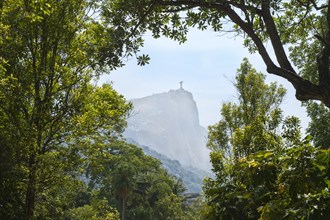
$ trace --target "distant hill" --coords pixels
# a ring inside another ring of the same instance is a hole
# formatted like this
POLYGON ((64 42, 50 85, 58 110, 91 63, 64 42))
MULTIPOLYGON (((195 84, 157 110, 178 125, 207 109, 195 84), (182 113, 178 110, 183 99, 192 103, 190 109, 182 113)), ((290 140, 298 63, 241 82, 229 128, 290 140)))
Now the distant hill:
MULTIPOLYGON (((199 124, 199 118, 196 104, 191 93, 181 88, 182 89, 172 90, 168 92, 161 93, 142 98, 130 100, 134 106, 134 113, 128 120, 128 125, 123 137, 131 139, 143 146, 147 146, 151 149, 172 160, 176 160, 185 167, 194 167, 200 170, 209 171, 211 166, 209 160, 209 151, 206 147, 207 130, 199 124)), ((170 166, 170 164, 166 165, 163 166, 170 166)), ((172 170, 175 169, 172 165, 172 170)))
POLYGON ((144 150, 145 154, 149 155, 160 160, 162 164, 163 167, 171 174, 182 180, 183 183, 187 190, 187 193, 201 193, 202 189, 203 179, 208 176, 208 177, 212 175, 210 172, 203 171, 193 167, 185 167, 181 165, 179 161, 170 159, 166 156, 155 151, 146 146, 138 144, 138 143, 131 139, 127 139, 127 141, 140 147, 144 150))

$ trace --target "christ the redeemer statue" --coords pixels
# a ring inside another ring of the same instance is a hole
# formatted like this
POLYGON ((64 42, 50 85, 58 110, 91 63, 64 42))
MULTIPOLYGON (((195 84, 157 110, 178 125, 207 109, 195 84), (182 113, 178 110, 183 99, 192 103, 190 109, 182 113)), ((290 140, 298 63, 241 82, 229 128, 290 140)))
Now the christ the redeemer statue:
POLYGON ((180 83, 180 89, 183 89, 182 85, 183 83, 183 81, 178 82, 180 83))

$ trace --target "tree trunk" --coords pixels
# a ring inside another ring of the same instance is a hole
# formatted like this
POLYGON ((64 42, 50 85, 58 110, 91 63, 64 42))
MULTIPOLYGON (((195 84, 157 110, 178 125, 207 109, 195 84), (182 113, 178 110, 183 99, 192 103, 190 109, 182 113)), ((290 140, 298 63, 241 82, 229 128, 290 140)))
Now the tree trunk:
POLYGON ((125 198, 123 198, 122 201, 122 220, 125 220, 125 198))
POLYGON ((31 220, 33 218, 35 205, 36 186, 36 171, 35 156, 34 152, 33 152, 29 160, 29 170, 28 183, 26 195, 26 201, 25 205, 26 209, 26 218, 27 220, 31 220))

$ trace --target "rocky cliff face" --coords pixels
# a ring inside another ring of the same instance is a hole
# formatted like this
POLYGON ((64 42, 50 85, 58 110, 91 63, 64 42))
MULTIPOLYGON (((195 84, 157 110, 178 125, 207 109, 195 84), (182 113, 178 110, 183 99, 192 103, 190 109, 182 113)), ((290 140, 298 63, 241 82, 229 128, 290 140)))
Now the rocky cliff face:
POLYGON ((191 93, 183 89, 171 90, 165 93, 157 94, 142 98, 130 100, 134 106, 134 111, 132 115, 128 120, 128 127, 124 133, 125 137, 130 138, 142 145, 148 146, 152 149, 170 158, 178 161, 185 166, 191 166, 205 170, 210 170, 209 155, 209 151, 206 147, 206 140, 207 132, 199 123, 199 118, 196 104, 191 93))

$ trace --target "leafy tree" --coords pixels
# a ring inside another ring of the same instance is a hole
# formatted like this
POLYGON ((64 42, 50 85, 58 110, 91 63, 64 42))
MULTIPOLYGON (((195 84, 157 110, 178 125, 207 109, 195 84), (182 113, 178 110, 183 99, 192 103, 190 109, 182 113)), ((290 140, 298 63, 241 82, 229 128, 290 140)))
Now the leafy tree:
POLYGON ((107 143, 107 154, 108 156, 106 160, 102 159, 103 163, 98 163, 99 167, 92 166, 88 168, 88 176, 91 180, 89 184, 92 189, 96 188, 99 191, 97 196, 106 198, 111 205, 119 210, 121 215, 121 219, 139 219, 143 220, 152 219, 183 219, 183 199, 182 194, 184 190, 182 183, 175 178, 169 175, 160 165, 159 161, 149 156, 144 155, 142 149, 130 144, 120 141, 107 143))
POLYGON ((85 206, 70 210, 66 217, 73 220, 110 220, 119 220, 119 213, 117 212, 112 212, 107 214, 103 216, 97 216, 98 212, 98 211, 93 208, 93 207, 89 205, 85 205, 85 206))
POLYGON ((329 151, 325 150, 318 150, 311 145, 308 140, 304 140, 297 144, 280 152, 272 151, 259 151, 248 156, 235 161, 231 165, 223 164, 221 154, 217 153, 213 153, 211 157, 215 172, 217 176, 215 180, 208 179, 205 186, 207 199, 212 211, 206 214, 213 218, 236 219, 327 219, 330 211, 329 208, 330 201, 329 186, 329 163, 330 165, 329 151))
MULTIPOLYGON (((89 0, 72 1, 68 0, 9 0, 0 2, 0 150, 0 219, 120 219, 183 219, 182 183, 167 174, 160 166, 159 161, 144 155, 141 149, 123 142, 121 136, 132 106, 109 85, 97 86, 93 85, 101 74, 123 65, 122 58, 135 55, 142 44, 139 36, 135 36, 123 28, 118 28, 122 18, 120 13, 109 16, 109 11, 104 8, 101 1, 89 0)), ((148 61, 148 57, 140 56, 137 62, 142 65, 148 61)), ((131 25, 123 21, 123 27, 131 25)))
POLYGON ((304 219, 326 219, 330 210, 329 177, 329 166, 330 162, 329 151, 316 149, 311 143, 309 137, 301 139, 299 120, 294 117, 289 117, 283 120, 278 107, 284 95, 283 89, 275 84, 265 85, 264 79, 256 76, 263 76, 257 73, 251 67, 246 75, 243 70, 250 66, 245 59, 238 72, 235 85, 239 93, 238 104, 224 104, 221 112, 223 117, 219 123, 210 127, 209 145, 213 150, 211 157, 215 178, 206 180, 204 187, 207 201, 209 205, 208 212, 203 213, 206 217, 214 219, 304 219), (260 105, 248 105, 245 103, 255 103, 255 100, 259 100, 260 105), (246 95, 246 88, 251 94, 246 95), (270 100, 269 104, 263 100, 270 100), (246 108, 246 106, 253 106, 253 108, 246 108), (243 78, 245 83, 241 83, 243 78), (272 93, 264 91, 273 91, 272 93))
POLYGON ((208 147, 214 151, 223 151, 228 154, 232 154, 236 158, 242 157, 259 150, 265 150, 273 147, 275 141, 274 137, 278 129, 279 124, 282 119, 282 112, 279 107, 285 95, 285 89, 275 83, 268 85, 264 82, 265 78, 263 74, 257 73, 245 57, 243 62, 237 72, 236 81, 234 84, 238 92, 238 104, 230 102, 222 105, 221 111, 222 119, 216 124, 209 127, 208 142, 208 147), (272 142, 269 138, 274 139, 272 142))
POLYGON ((65 0, 9 0, 0 2, 0 145, 0 172, 0 219, 31 219, 35 217, 44 218, 62 213, 60 207, 64 209, 71 204, 76 192, 74 188, 82 184, 80 178, 86 167, 96 162, 94 158, 102 151, 102 144, 96 149, 90 147, 89 143, 101 142, 107 138, 109 141, 118 138, 126 124, 125 120, 131 108, 124 98, 113 90, 110 86, 96 87, 91 84, 104 72, 121 66, 123 57, 137 52, 140 41, 126 41, 128 33, 115 27, 102 15, 100 1, 79 0, 75 1, 65 0), (60 184, 66 185, 62 190, 60 184))
POLYGON ((257 208, 262 205, 263 200, 259 200, 265 192, 273 191, 272 181, 274 178, 274 170, 266 166, 265 171, 259 175, 263 177, 248 175, 242 171, 241 164, 244 159, 258 152, 276 151, 280 150, 281 137, 279 135, 279 126, 283 119, 281 111, 279 107, 284 97, 286 90, 274 83, 267 85, 264 81, 266 77, 262 74, 257 72, 245 58, 237 72, 236 79, 234 84, 238 92, 238 103, 224 103, 221 109, 222 119, 215 125, 209 127, 208 145, 213 151, 211 154, 211 160, 216 178, 207 180, 204 187, 208 201, 213 201, 211 206, 216 204, 220 205, 217 211, 210 212, 212 215, 235 219, 256 218, 257 214, 257 208), (254 200, 249 205, 247 200, 252 195, 248 187, 251 185, 260 185, 259 192, 254 192, 254 200), (235 201, 241 197, 246 199, 243 201, 235 201), (260 183, 255 184, 259 179, 260 183))
POLYGON ((233 32, 244 37, 244 46, 248 47, 250 52, 258 52, 266 65, 269 73, 285 78, 292 84, 296 91, 296 98, 301 101, 310 100, 319 100, 330 108, 330 90, 329 57, 330 13, 328 1, 308 0, 293 0, 289 1, 277 0, 243 1, 239 0, 130 0, 104 1, 109 11, 108 16, 112 16, 116 13, 122 13, 122 20, 117 27, 131 30, 132 35, 141 35, 149 29, 156 38, 162 35, 181 42, 186 41, 186 37, 189 27, 196 27, 202 30, 211 29, 217 32, 233 32), (284 45, 291 45, 293 50, 302 44, 309 45, 315 41, 319 46, 316 52, 309 56, 308 60, 317 60, 317 74, 313 76, 315 80, 311 80, 308 73, 297 72, 289 58, 291 52, 287 52, 284 45), (270 57, 270 51, 274 51, 275 57, 270 57), (121 24, 124 20, 125 25, 121 24))
POLYGON ((322 104, 317 103, 313 102, 309 102, 307 103, 306 104, 307 108, 307 112, 311 120, 309 124, 307 129, 308 133, 312 136, 316 147, 320 147, 324 149, 326 149, 330 147, 330 113, 329 109, 322 104))

